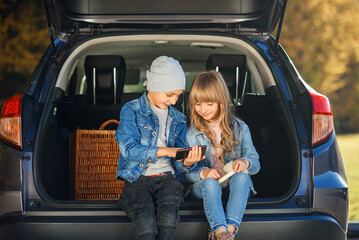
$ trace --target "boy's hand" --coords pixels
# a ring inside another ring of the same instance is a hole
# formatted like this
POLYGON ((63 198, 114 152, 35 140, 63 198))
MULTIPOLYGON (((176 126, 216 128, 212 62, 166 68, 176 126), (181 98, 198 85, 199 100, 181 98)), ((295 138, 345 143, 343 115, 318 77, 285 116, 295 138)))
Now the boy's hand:
POLYGON ((200 149, 196 144, 195 146, 193 146, 191 151, 189 153, 187 158, 183 161, 184 166, 190 166, 204 159, 206 159, 205 158, 204 154, 202 157, 201 147, 200 149))
POLYGON ((222 176, 222 172, 220 170, 216 169, 205 168, 203 174, 204 178, 212 178, 217 180, 221 178, 222 176))
POLYGON ((249 166, 249 161, 245 158, 240 158, 236 159, 233 163, 233 171, 237 173, 245 171, 249 166))

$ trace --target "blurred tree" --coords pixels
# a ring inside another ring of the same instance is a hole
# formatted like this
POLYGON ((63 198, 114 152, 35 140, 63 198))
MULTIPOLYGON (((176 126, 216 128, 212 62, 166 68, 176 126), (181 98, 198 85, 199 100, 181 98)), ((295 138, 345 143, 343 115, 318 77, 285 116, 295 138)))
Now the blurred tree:
POLYGON ((47 30, 42 1, 34 0, 0 0, 0 87, 0 99, 6 98, 14 94, 26 81, 35 67, 49 43, 47 30))
POLYGON ((335 116, 337 131, 342 132, 355 131, 359 131, 359 124, 358 98, 356 97, 359 89, 358 67, 359 61, 359 29, 358 25, 359 19, 359 2, 350 0, 334 0, 330 1, 314 0, 289 0, 283 27, 283 34, 280 41, 292 59, 304 79, 308 83, 319 92, 329 96, 335 116))

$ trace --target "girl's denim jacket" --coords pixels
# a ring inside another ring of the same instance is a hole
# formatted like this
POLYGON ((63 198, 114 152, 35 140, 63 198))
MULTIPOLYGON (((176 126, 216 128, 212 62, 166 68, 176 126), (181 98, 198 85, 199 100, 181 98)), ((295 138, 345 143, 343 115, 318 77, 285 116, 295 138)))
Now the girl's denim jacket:
MULTIPOLYGON (((147 94, 145 92, 141 97, 125 104, 122 109, 120 115, 120 122, 115 134, 120 150, 120 154, 116 176, 117 179, 122 178, 130 182, 136 181, 146 168, 148 163, 155 163, 158 159, 156 156, 159 147, 156 147, 159 129, 159 120, 150 107, 150 104, 147 98, 147 94)), ((185 142, 187 125, 186 122, 186 116, 171 106, 169 106, 168 116, 171 121, 168 139, 168 147, 176 147, 185 148, 186 146, 185 142)), ((174 166, 176 178, 179 179, 186 168, 183 167, 183 163, 177 161, 172 158, 172 165, 174 166)))
MULTIPOLYGON (((239 145, 234 151, 240 155, 235 156, 231 152, 227 154, 224 159, 226 163, 239 157, 244 157, 249 161, 250 165, 248 169, 248 175, 254 175, 259 172, 260 168, 259 156, 253 144, 250 132, 248 126, 240 119, 237 118, 232 120, 232 124, 234 127, 234 134, 237 142, 239 140, 239 145)), ((188 146, 201 145, 206 145, 207 147, 204 160, 197 163, 195 167, 190 170, 186 175, 186 180, 191 183, 194 183, 200 181, 200 171, 205 168, 211 168, 211 158, 212 146, 211 142, 204 133, 199 131, 196 127, 189 127, 187 131, 187 137, 186 141, 188 146)), ((252 181, 251 182, 251 193, 255 195, 255 193, 252 181)))

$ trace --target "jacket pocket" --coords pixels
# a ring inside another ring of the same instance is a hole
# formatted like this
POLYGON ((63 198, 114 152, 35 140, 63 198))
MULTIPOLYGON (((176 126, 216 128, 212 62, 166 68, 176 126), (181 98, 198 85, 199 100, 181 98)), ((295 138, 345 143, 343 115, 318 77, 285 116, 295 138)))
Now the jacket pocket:
POLYGON ((151 124, 147 122, 139 121, 138 120, 137 124, 140 134, 141 139, 140 142, 141 145, 150 145, 152 140, 156 135, 155 127, 151 124))

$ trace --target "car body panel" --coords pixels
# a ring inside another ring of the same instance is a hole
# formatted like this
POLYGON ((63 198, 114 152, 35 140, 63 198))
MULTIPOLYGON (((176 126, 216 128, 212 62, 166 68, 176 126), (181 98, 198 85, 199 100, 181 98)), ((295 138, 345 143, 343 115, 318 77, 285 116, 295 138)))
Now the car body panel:
MULTIPOLYGON (((68 239, 85 239, 89 240, 94 239, 134 239, 133 229, 127 217, 118 217, 114 218, 102 217, 73 217, 69 218, 63 217, 28 217, 30 218, 9 219, 0 230, 0 235, 5 240, 10 239, 14 240, 21 239, 34 239, 38 240, 47 239, 59 240, 68 239)), ((245 217, 239 229, 236 239, 248 239, 257 240, 268 239, 285 240, 290 239, 297 240, 308 239, 306 240, 328 239, 345 240, 346 236, 345 232, 333 218, 323 215, 308 216, 304 215, 300 217, 290 215, 279 217, 267 217, 263 214, 255 217, 245 217), (301 234, 297 233, 299 229, 301 234), (252 232, 256 232, 255 236, 252 232)), ((176 232, 175 239, 202 240, 207 239, 209 225, 204 217, 189 217, 182 216, 176 232)))
POLYGON ((0 144, 0 207, 0 220, 6 217, 14 215, 21 215, 23 211, 22 197, 21 190, 22 183, 21 170, 22 169, 21 164, 22 164, 20 151, 11 147, 5 143, 1 141, 0 144))
POLYGON ((313 211, 318 212, 323 212, 334 216, 340 223, 344 229, 347 229, 348 221, 348 210, 349 198, 348 185, 345 170, 342 162, 340 153, 335 135, 333 135, 327 142, 320 146, 313 149, 313 181, 314 185, 313 196, 313 211))

